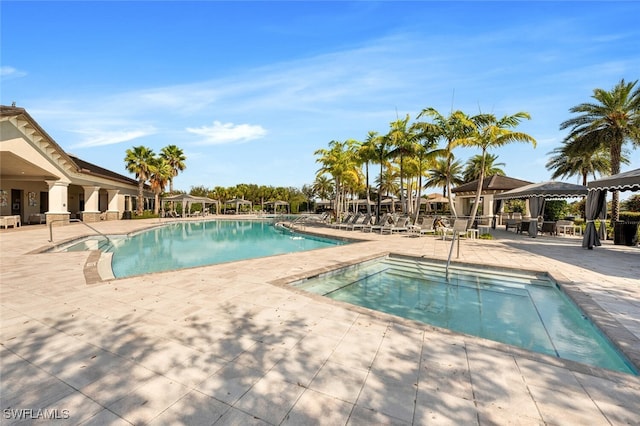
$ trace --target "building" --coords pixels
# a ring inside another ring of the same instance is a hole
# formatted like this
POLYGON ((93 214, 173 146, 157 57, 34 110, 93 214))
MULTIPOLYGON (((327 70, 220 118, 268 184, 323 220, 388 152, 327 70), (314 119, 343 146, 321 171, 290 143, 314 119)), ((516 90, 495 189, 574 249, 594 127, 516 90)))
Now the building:
MULTIPOLYGON (((101 220, 116 220, 129 217, 135 208, 137 200, 138 182, 134 179, 119 174, 82 160, 65 152, 23 108, 12 106, 0 106, 0 216, 20 215, 22 223, 31 223, 35 220, 51 222, 68 223, 72 217, 88 222, 95 222, 101 220)), ((146 186, 144 196, 145 208, 153 204, 153 194, 146 186)))
MULTIPOLYGON (((498 175, 494 175, 484 178, 481 193, 480 204, 477 215, 480 216, 493 216, 494 195, 501 193, 530 184, 531 182, 498 175)), ((455 207, 457 212, 462 216, 470 216, 477 191, 478 184, 478 180, 474 180, 452 189, 451 191, 455 196, 455 207)))

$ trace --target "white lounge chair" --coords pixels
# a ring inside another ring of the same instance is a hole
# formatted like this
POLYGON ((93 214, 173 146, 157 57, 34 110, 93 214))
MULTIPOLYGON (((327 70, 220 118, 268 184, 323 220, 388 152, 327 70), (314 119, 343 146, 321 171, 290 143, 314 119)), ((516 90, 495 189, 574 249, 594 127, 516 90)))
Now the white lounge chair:
POLYGON ((435 236, 436 231, 434 228, 435 217, 421 218, 419 225, 409 225, 408 233, 418 236, 429 234, 434 234, 435 236))
POLYGON ((410 218, 405 216, 399 218, 395 221, 384 225, 380 228, 380 233, 383 234, 387 232, 391 234, 395 232, 401 232, 408 231, 408 225, 410 218))

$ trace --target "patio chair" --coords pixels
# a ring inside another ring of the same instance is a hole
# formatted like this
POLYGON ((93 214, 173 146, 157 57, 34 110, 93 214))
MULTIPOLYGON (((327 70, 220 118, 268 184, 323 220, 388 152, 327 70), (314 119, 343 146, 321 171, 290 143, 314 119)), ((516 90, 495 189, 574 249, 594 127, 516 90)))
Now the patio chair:
POLYGON ((348 230, 362 229, 364 227, 370 224, 371 223, 372 215, 370 214, 365 214, 360 217, 357 221, 345 227, 348 230))
POLYGON ((408 232, 416 236, 420 236, 428 234, 434 234, 435 236, 436 231, 434 228, 435 217, 428 217, 426 218, 422 218, 419 225, 409 225, 408 232))
POLYGON ((545 221, 543 222, 539 232, 542 234, 547 233, 550 235, 553 235, 557 236, 557 231, 556 222, 550 221, 545 221))
POLYGON ((331 225, 334 228, 339 228, 341 224, 347 223, 352 220, 353 216, 354 216, 353 213, 348 213, 348 214, 341 222, 337 222, 331 225))
POLYGON ((389 222, 380 227, 380 234, 383 234, 387 232, 391 234, 395 232, 401 232, 408 231, 408 224, 410 219, 407 215, 399 218, 395 221, 389 222))
POLYGON ((388 213, 384 213, 376 222, 367 226, 363 226, 361 230, 364 232, 372 232, 381 228, 381 226, 389 220, 390 214, 388 213))
POLYGON ((351 217, 349 221, 345 221, 337 226, 338 229, 347 229, 347 228, 363 219, 363 215, 359 213, 357 213, 351 217))

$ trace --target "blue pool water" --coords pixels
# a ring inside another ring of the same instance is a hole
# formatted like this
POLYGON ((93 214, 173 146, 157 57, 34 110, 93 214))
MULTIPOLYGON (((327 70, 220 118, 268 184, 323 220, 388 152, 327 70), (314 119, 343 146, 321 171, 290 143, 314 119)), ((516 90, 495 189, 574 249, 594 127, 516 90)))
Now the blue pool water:
POLYGON ((267 221, 235 220, 217 220, 211 221, 173 223, 146 231, 129 237, 110 236, 110 242, 103 240, 85 240, 67 248, 66 251, 96 249, 113 253, 112 268, 114 276, 118 278, 154 272, 186 268, 309 250, 346 244, 342 241, 296 233, 267 221))
POLYGON ((501 270, 475 269, 452 267, 447 282, 443 265, 394 257, 372 261, 295 283, 296 287, 342 301, 448 329, 512 345, 545 354, 631 374, 637 374, 631 365, 566 295, 547 276, 524 272, 505 272, 501 270))

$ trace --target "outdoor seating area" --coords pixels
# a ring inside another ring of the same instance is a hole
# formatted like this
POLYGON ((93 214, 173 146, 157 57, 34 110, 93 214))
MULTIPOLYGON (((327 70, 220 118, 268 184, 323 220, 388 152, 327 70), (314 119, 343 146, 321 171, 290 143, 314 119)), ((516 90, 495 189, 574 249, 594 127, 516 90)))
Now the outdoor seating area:
MULTIPOLYGON (((3 342, 7 366, 35 376, 43 386, 37 394, 22 375, 13 375, 6 385, 8 399, 17 404, 24 400, 69 408, 76 423, 95 417, 95 424, 111 424, 123 418, 132 423, 173 423, 184 411, 225 419, 222 424, 246 424, 261 418, 277 423, 288 414, 293 418, 323 407, 347 407, 345 417, 358 424, 417 424, 439 406, 438 418, 463 420, 481 417, 500 425, 507 413, 514 423, 562 423, 562 419, 588 414, 591 423, 632 422, 640 392, 639 378, 575 364, 463 335, 305 294, 280 283, 292 275, 311 276, 343 264, 350 264, 391 252, 446 261, 451 244, 438 238, 410 238, 412 231, 356 235, 363 242, 326 249, 245 261, 242 267, 229 263, 88 284, 83 266, 71 267, 59 258, 82 259, 82 253, 29 254, 47 242, 48 230, 43 227, 26 227, 2 234, 3 288, 17 297, 4 300, 2 322, 8 326, 3 342), (558 376, 567 381, 572 400, 545 397, 544 389, 558 390, 558 376), (456 367, 439 371, 419 367, 425 362, 456 367), (502 401, 500 410, 471 400, 502 401), (47 290, 46 301, 22 296, 47 290), (539 408, 522 413, 523 402, 539 408), (453 402, 465 409, 452 411, 445 407, 453 402), (404 379, 410 371, 420 372, 415 378, 404 379), (455 390, 440 384, 457 382, 455 390), (68 322, 69 312, 74 312, 74 321, 68 322), (221 277, 203 281, 204 276, 221 277)), ((638 249, 620 251, 607 241, 588 270, 580 264, 585 252, 574 238, 533 240, 496 228, 497 241, 466 239, 456 262, 509 267, 526 264, 526 268, 572 277, 588 295, 607 308, 607 314, 632 330, 638 314, 632 306, 637 295, 638 249), (611 291, 630 295, 612 299, 611 291), (609 267, 621 272, 611 276, 609 267)), ((132 221, 103 221, 95 225, 101 232, 125 234, 157 224, 157 218, 132 221)), ((56 240, 76 239, 87 232, 85 227, 74 224, 56 230, 56 240)), ((304 228, 317 235, 344 236, 354 231, 320 225, 304 228)), ((424 216, 416 224, 431 231, 435 216, 424 216)), ((332 218, 329 214, 306 217, 306 225, 332 218)), ((448 228, 465 225, 464 221, 455 221, 448 228)))
POLYGON ((0 228, 6 229, 10 227, 16 228, 21 226, 21 219, 20 215, 10 215, 8 216, 0 216, 0 228))

